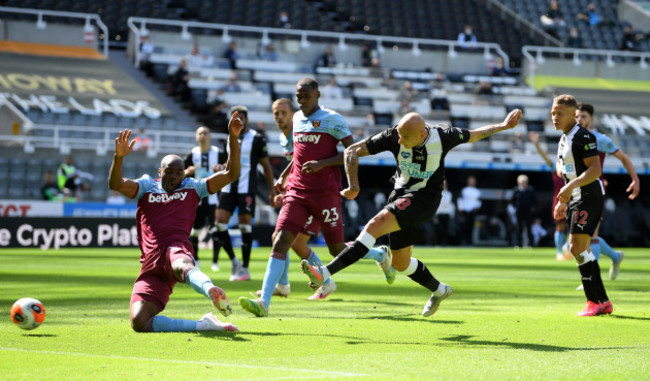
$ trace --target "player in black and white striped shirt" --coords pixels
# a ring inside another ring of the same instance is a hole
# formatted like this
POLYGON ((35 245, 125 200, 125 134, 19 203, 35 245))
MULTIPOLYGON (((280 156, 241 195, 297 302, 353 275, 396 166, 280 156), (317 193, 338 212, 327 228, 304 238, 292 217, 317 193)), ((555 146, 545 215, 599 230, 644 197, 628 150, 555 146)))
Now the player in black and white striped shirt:
POLYGON ((556 130, 561 130, 563 134, 558 145, 558 175, 564 178, 566 184, 560 190, 557 196, 558 202, 554 211, 554 219, 566 218, 569 229, 569 250, 576 260, 587 300, 585 307, 582 311, 578 312, 578 316, 592 316, 612 313, 613 307, 607 296, 601 277, 598 262, 590 249, 591 238, 600 221, 604 202, 604 188, 599 178, 602 172, 595 136, 585 128, 576 123, 575 116, 577 105, 576 99, 570 95, 560 95, 554 99, 551 111, 552 120, 556 130))
POLYGON ((388 234, 392 253, 392 266, 419 284, 433 292, 422 312, 422 316, 430 316, 436 311, 441 301, 453 294, 451 287, 436 280, 424 264, 411 256, 413 244, 418 237, 419 225, 433 217, 439 205, 444 181, 444 158, 451 149, 461 143, 472 143, 500 131, 513 128, 517 125, 522 115, 521 110, 513 110, 502 123, 482 127, 471 131, 442 124, 430 127, 418 113, 407 113, 396 126, 349 147, 345 151, 344 161, 349 187, 340 193, 345 197, 352 200, 359 194, 358 167, 358 158, 389 150, 394 156, 397 163, 397 171, 393 177, 394 189, 389 198, 387 206, 370 220, 353 244, 344 250, 331 262, 326 266, 311 266, 306 261, 302 261, 303 270, 315 284, 319 284, 337 272, 356 262, 365 255, 379 237, 388 234))

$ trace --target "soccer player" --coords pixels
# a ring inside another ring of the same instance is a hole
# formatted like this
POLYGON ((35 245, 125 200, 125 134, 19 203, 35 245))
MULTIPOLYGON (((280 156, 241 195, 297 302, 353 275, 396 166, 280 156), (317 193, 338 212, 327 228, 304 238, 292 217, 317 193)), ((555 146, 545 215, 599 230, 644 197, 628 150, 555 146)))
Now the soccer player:
MULTIPOLYGON (((280 279, 287 263, 287 254, 296 237, 311 216, 319 225, 331 254, 335 255, 345 248, 342 224, 342 200, 339 194, 342 178, 338 165, 342 163, 342 154, 338 152, 337 147, 340 141, 346 148, 353 143, 352 135, 342 116, 334 111, 319 106, 320 95, 318 82, 311 78, 303 78, 296 85, 296 98, 301 108, 292 117, 293 159, 278 180, 280 191, 286 191, 273 238, 272 249, 264 278, 261 297, 256 300, 242 297, 238 300, 243 308, 259 317, 268 316, 268 309, 275 286, 280 279)), ((314 263, 321 264, 317 256, 311 256, 314 263)))
MULTIPOLYGON (((626 190, 630 194, 628 199, 633 200, 638 196, 640 189, 640 181, 633 165, 628 156, 607 136, 597 131, 592 128, 593 122, 594 107, 590 104, 584 103, 579 103, 576 112, 576 122, 581 126, 587 129, 595 136, 597 144, 597 148, 601 166, 602 168, 606 154, 616 157, 623 165, 627 171, 632 181, 626 190)), ((612 262, 609 271, 609 276, 611 280, 615 280, 620 272, 620 265, 624 257, 623 252, 613 250, 604 239, 598 236, 600 221, 593 235, 590 246, 591 250, 598 261, 601 253, 611 258, 612 262)), ((600 179, 604 186, 604 179, 601 173, 600 179)))
POLYGON ((434 126, 428 125, 418 113, 407 113, 395 126, 355 144, 345 150, 344 162, 349 185, 341 194, 348 199, 353 199, 359 194, 358 165, 359 157, 372 155, 385 151, 392 152, 397 163, 397 170, 393 177, 394 189, 389 198, 387 206, 370 220, 353 244, 342 252, 326 266, 312 265, 305 261, 301 263, 303 271, 308 275, 313 283, 319 284, 341 270, 351 265, 365 255, 379 237, 388 234, 392 256, 392 266, 396 269, 433 293, 422 311, 422 316, 430 316, 435 313, 441 302, 452 294, 452 288, 436 279, 422 262, 411 257, 413 244, 419 237, 419 225, 433 217, 439 205, 445 176, 444 171, 444 158, 451 149, 461 143, 472 143, 500 131, 513 128, 517 125, 522 115, 521 110, 513 110, 501 124, 484 126, 471 131, 442 124, 434 126))
POLYGON ((239 141, 241 153, 241 171, 238 179, 234 182, 225 186, 221 191, 216 214, 217 222, 215 235, 217 239, 217 253, 222 245, 231 259, 235 257, 228 229, 228 223, 234 211, 238 209, 239 228, 241 233, 242 245, 242 263, 233 260, 233 266, 231 270, 230 281, 239 281, 250 280, 249 265, 253 239, 251 223, 255 213, 255 204, 257 184, 257 165, 261 164, 264 171, 264 177, 269 188, 269 204, 273 204, 276 193, 273 186, 274 179, 267 152, 266 141, 264 135, 248 127, 248 111, 246 107, 239 105, 231 108, 231 114, 238 112, 244 124, 243 129, 239 137, 239 141))
MULTIPOLYGON (((282 133, 280 137, 280 142, 286 157, 290 163, 293 159, 293 119, 294 111, 292 101, 286 98, 280 98, 273 102, 272 111, 276 124, 282 133)), ((306 259, 311 263, 322 263, 316 253, 308 247, 308 242, 311 237, 317 235, 320 228, 319 223, 310 215, 306 224, 297 234, 291 247, 294 252, 302 259, 306 259)), ((390 266, 390 256, 389 249, 383 245, 379 247, 371 249, 367 258, 374 259, 385 274, 388 283, 393 284, 395 277, 395 271, 390 266)), ((287 256, 284 269, 272 295, 287 297, 291 291, 288 278, 289 259, 287 256)), ((307 299, 311 300, 320 300, 325 298, 337 289, 334 281, 330 279, 317 289, 315 293, 307 299)), ((276 188, 284 189, 287 176, 281 176, 276 182, 276 188)), ((282 192, 276 197, 277 205, 281 205, 282 192)), ((288 175, 291 166, 289 165, 284 175, 288 175)), ((256 294, 261 298, 262 290, 258 290, 256 294)))
MULTIPOLYGON (((545 162, 552 170, 552 178, 554 190, 553 193, 553 200, 551 214, 554 215, 555 207, 558 201, 556 196, 564 185, 564 179, 558 175, 556 168, 556 163, 551 160, 539 143, 539 136, 536 132, 530 131, 529 136, 530 140, 534 143, 536 149, 545 162)), ((570 254, 567 251, 567 256, 563 252, 563 245, 565 244, 566 236, 566 222, 564 218, 557 219, 553 218, 555 224, 554 241, 556 249, 556 260, 561 261, 571 258, 570 254)))
POLYGON ((577 100, 571 95, 560 95, 554 99, 551 110, 552 120, 556 130, 561 130, 563 134, 558 145, 558 175, 562 175, 566 183, 557 195, 558 201, 554 213, 555 219, 566 218, 569 229, 569 250, 576 260, 587 300, 585 307, 582 311, 578 312, 578 316, 592 316, 612 313, 613 307, 607 296, 601 277, 598 261, 590 249, 590 241, 600 221, 604 202, 604 189, 600 179, 602 170, 598 155, 596 137, 576 122, 577 100))
POLYGON ((132 131, 128 130, 121 131, 115 141, 115 152, 109 175, 109 187, 128 197, 138 199, 136 218, 139 244, 142 254, 140 260, 142 267, 134 285, 130 303, 130 320, 132 328, 137 332, 168 332, 214 330, 238 331, 237 327, 220 321, 210 312, 197 321, 170 318, 158 314, 165 308, 176 282, 186 282, 199 293, 210 299, 215 307, 225 316, 231 314, 231 308, 223 290, 212 283, 210 279, 195 266, 192 247, 189 237, 200 199, 213 194, 239 176, 240 156, 237 138, 244 125, 237 112, 232 115, 229 125, 229 156, 224 170, 200 180, 184 177, 185 164, 178 155, 168 155, 163 158, 158 173, 160 180, 154 180, 146 174, 137 180, 122 178, 122 161, 132 150, 135 142, 130 139, 132 131))

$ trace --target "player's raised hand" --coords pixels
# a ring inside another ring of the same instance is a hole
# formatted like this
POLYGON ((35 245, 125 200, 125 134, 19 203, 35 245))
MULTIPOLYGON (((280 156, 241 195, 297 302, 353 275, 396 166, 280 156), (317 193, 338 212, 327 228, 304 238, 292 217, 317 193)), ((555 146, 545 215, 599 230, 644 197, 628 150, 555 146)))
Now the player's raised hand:
POLYGON ((352 189, 348 187, 340 192, 341 195, 347 199, 351 200, 355 199, 358 195, 360 190, 358 189, 352 189))
POLYGON ((236 111, 231 117, 228 126, 229 131, 230 135, 236 136, 237 138, 241 132, 243 128, 243 121, 240 116, 239 111, 236 111))
POLYGON ((532 131, 530 131, 528 135, 531 142, 533 143, 537 143, 539 140, 539 136, 536 132, 532 131))
POLYGON ((125 129, 124 131, 120 131, 118 136, 115 140, 115 156, 121 158, 127 156, 132 150, 136 140, 132 140, 129 142, 132 132, 131 130, 125 129))
POLYGON ((504 124, 507 130, 515 127, 519 122, 522 116, 522 110, 518 109, 515 109, 508 114, 504 121, 504 124))

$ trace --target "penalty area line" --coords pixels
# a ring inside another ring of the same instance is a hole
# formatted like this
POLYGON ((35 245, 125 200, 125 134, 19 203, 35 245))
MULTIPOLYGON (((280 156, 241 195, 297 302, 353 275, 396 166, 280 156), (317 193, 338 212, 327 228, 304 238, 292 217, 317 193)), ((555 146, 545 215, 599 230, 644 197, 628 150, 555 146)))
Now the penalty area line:
POLYGON ((258 369, 296 372, 307 373, 315 373, 335 376, 348 377, 369 376, 371 374, 334 371, 292 368, 282 367, 227 363, 206 361, 184 360, 165 359, 128 356, 94 354, 75 352, 65 352, 41 350, 35 350, 4 347, 0 347, 0 351, 5 351, 22 352, 43 354, 67 356, 74 356, 122 360, 145 361, 154 361, 166 363, 185 364, 204 365, 228 367, 239 368, 258 369))

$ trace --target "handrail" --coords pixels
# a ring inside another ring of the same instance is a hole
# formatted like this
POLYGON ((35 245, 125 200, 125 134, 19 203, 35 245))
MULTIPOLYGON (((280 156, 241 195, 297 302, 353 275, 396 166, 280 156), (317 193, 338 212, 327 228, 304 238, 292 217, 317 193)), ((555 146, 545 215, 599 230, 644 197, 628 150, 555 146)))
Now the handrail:
MULTIPOLYGON (((413 52, 421 52, 422 44, 448 47, 450 57, 456 57, 455 47, 462 47, 462 44, 455 40, 448 40, 417 38, 412 38, 393 36, 330 32, 307 30, 266 27, 258 27, 224 24, 189 21, 168 20, 138 17, 129 17, 126 24, 136 37, 136 41, 140 41, 143 31, 147 31, 146 25, 163 25, 180 27, 183 34, 188 36, 188 28, 198 28, 218 30, 222 30, 222 39, 227 42, 231 41, 230 31, 259 33, 264 41, 269 41, 269 34, 300 36, 302 47, 309 45, 308 37, 325 37, 337 41, 341 45, 345 45, 345 40, 364 41, 372 41, 376 43, 379 51, 384 48, 380 46, 383 42, 396 43, 405 43, 413 45, 413 52), (135 24, 140 23, 140 28, 135 24)), ((483 49, 485 57, 489 57, 491 49, 503 59, 505 67, 509 67, 509 57, 501 48, 499 44, 495 43, 477 42, 476 46, 483 49)), ((138 65, 141 59, 140 52, 136 44, 135 53, 135 64, 138 65)))
POLYGON ((509 8, 497 0, 484 0, 487 4, 488 9, 493 5, 497 7, 502 12, 515 19, 516 21, 525 25, 532 31, 541 36, 544 40, 554 44, 558 46, 564 46, 563 42, 549 34, 534 24, 517 14, 509 8))
POLYGON ((530 87, 534 86, 535 73, 537 64, 544 64, 543 53, 555 53, 573 55, 572 59, 575 65, 580 65, 582 61, 580 60, 579 55, 594 55, 606 57, 606 64, 612 68, 615 64, 612 57, 619 57, 640 58, 640 68, 645 70, 649 67, 646 59, 650 58, 650 52, 637 52, 614 50, 591 49, 577 48, 569 48, 551 47, 526 45, 522 47, 522 55, 528 59, 530 63, 530 87))
POLYGON ((88 24, 92 19, 102 31, 105 37, 102 42, 103 44, 103 55, 108 58, 109 51, 108 48, 109 32, 108 28, 97 14, 61 11, 34 9, 27 9, 21 8, 0 6, 0 12, 18 13, 25 14, 33 14, 38 16, 41 21, 43 15, 50 16, 64 17, 85 19, 88 24))

